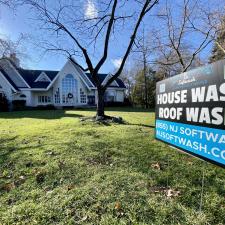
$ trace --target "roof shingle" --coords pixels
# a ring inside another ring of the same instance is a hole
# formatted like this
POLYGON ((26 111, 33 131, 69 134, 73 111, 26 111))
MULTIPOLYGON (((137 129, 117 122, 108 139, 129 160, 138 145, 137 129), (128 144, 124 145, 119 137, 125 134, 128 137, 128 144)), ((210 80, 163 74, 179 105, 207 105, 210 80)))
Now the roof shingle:
POLYGON ((35 82, 35 81, 42 72, 46 73, 46 74, 49 78, 51 81, 55 78, 59 71, 51 71, 35 70, 17 69, 18 71, 26 82, 28 83, 31 88, 43 88, 43 89, 47 88, 50 83, 51 82, 35 82))

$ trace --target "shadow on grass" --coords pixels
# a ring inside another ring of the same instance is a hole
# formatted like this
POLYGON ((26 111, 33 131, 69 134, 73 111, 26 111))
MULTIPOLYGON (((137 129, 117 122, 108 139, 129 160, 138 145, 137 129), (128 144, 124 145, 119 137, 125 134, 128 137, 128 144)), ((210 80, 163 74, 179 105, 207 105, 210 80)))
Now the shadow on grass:
POLYGON ((1 138, 0 136, 0 150, 1 148, 0 155, 0 165, 4 162, 10 157, 11 153, 12 153, 16 150, 16 146, 14 144, 15 139, 16 141, 17 136, 13 137, 7 138, 1 138))
POLYGON ((1 118, 8 119, 20 119, 25 118, 44 119, 48 119, 52 120, 55 119, 59 119, 67 117, 75 118, 79 118, 83 117, 83 115, 72 113, 68 113, 64 110, 35 110, 31 111, 24 111, 8 112, 0 113, 0 120, 1 118))
POLYGON ((150 128, 154 129, 155 127, 155 125, 139 124, 129 123, 125 124, 127 125, 134 126, 138 126, 143 127, 150 128))
POLYGON ((105 107, 106 111, 115 111, 130 112, 144 112, 142 113, 151 112, 155 112, 155 109, 154 108, 148 109, 141 108, 135 107, 106 107, 106 109, 105 107))
MULTIPOLYGON (((67 112, 70 111, 75 112, 76 110, 88 112, 96 112, 96 108, 86 108, 84 109, 80 109, 55 110, 30 110, 24 111, 4 112, 0 112, 0 120, 1 118, 8 119, 13 119, 28 118, 47 119, 59 119, 65 117, 80 118, 84 116, 80 114, 70 113, 67 112)), ((107 115, 107 112, 137 112, 144 113, 149 112, 154 112, 154 109, 132 108, 134 107, 106 107, 105 110, 107 115)))

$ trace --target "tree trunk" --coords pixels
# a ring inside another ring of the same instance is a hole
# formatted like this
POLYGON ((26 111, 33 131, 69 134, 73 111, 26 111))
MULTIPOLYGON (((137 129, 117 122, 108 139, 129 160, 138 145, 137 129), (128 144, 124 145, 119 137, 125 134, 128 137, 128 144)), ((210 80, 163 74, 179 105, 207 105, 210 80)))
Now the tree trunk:
POLYGON ((104 95, 105 91, 101 89, 97 89, 98 91, 98 96, 97 105, 97 109, 96 118, 99 117, 105 117, 104 108, 104 95))
POLYGON ((147 63, 146 54, 144 50, 143 53, 143 65, 144 69, 143 67, 144 79, 144 90, 145 94, 144 92, 145 96, 145 107, 147 110, 148 106, 148 92, 147 87, 148 89, 147 84, 147 67, 146 63, 147 65, 146 61, 147 63))

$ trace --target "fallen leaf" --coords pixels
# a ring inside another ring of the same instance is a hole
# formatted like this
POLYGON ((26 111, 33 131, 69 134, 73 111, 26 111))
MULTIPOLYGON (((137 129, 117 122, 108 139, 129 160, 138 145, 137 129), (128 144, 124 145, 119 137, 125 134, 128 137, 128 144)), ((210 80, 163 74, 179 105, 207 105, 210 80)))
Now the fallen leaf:
POLYGON ((180 195, 180 191, 177 191, 172 189, 168 189, 164 191, 166 192, 165 193, 168 198, 177 197, 180 195))
POLYGON ((54 190, 50 190, 46 192, 46 195, 48 195, 54 192, 52 191, 54 190))
POLYGON ((25 176, 21 176, 14 182, 17 187, 24 183, 25 181, 25 176))
POLYGON ((55 152, 51 151, 47 152, 46 151, 46 155, 52 156, 56 155, 55 152))
POLYGON ((25 180, 25 176, 20 176, 19 179, 21 180, 25 180))
POLYGON ((121 208, 121 203, 120 202, 116 202, 114 207, 116 210, 120 210, 121 208))
POLYGON ((67 190, 69 191, 75 188, 75 185, 73 184, 71 184, 67 186, 67 190))
POLYGON ((6 183, 3 187, 3 191, 4 190, 8 192, 15 188, 16 187, 14 182, 10 183, 6 183))
POLYGON ((83 217, 80 222, 83 222, 87 220, 88 216, 87 215, 83 217))
POLYGON ((153 164, 152 163, 151 168, 158 170, 161 170, 160 164, 158 162, 153 164))

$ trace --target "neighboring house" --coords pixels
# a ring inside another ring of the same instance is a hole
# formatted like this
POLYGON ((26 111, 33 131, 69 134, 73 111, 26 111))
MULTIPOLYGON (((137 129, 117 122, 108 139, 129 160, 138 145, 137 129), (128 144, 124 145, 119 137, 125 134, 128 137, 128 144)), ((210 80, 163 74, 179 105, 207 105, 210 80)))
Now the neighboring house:
MULTIPOLYGON (((14 100, 26 100, 26 106, 35 107, 43 105, 53 105, 57 107, 68 106, 76 106, 95 105, 97 102, 97 91, 90 73, 84 73, 78 65, 69 60, 66 63, 60 71, 29 70, 20 68, 14 61, 5 58, 0 60, 0 96, 5 95, 10 103, 14 100)), ((123 82, 118 78, 106 89, 105 100, 107 102, 123 102, 126 88, 123 82)), ((111 74, 98 74, 103 84, 110 78, 111 74)))

